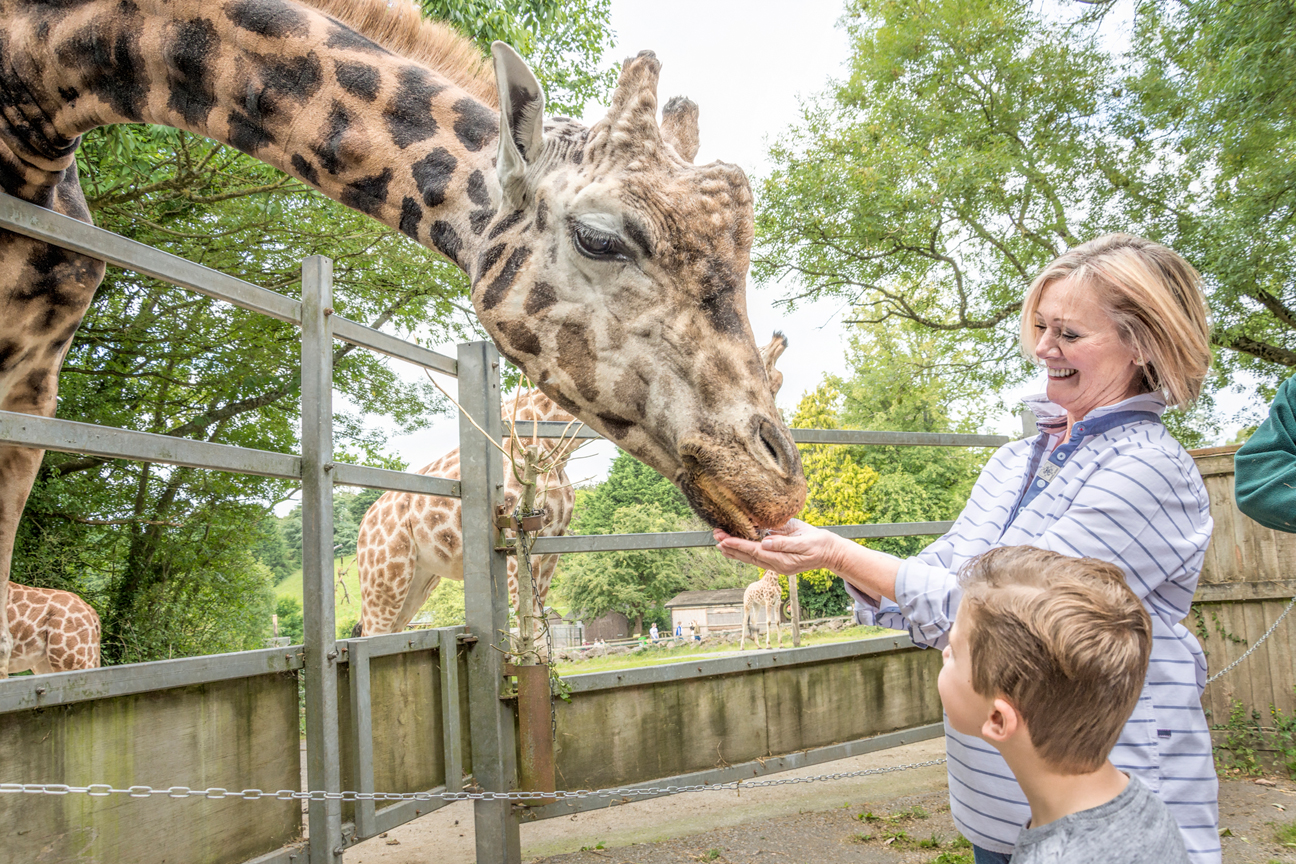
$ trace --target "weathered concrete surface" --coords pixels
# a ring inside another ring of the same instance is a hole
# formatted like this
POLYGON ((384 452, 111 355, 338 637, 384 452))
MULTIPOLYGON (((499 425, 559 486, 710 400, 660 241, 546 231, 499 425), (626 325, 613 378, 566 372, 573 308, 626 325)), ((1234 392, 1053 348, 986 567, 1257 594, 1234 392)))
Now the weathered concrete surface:
POLYGON ((731 765, 939 722, 943 716, 935 684, 942 660, 938 652, 910 648, 811 664, 573 694, 571 703, 556 702, 558 789, 607 788, 731 765))
MULTIPOLYGON (((80 786, 106 782, 120 788, 137 784, 155 787, 296 789, 298 785, 298 692, 296 676, 275 674, 0 715, 0 765, 6 782, 54 782, 80 786)), ((302 829, 298 802, 148 798, 11 794, 0 796, 0 860, 18 862, 101 862, 223 864, 243 861, 297 839, 302 829)))

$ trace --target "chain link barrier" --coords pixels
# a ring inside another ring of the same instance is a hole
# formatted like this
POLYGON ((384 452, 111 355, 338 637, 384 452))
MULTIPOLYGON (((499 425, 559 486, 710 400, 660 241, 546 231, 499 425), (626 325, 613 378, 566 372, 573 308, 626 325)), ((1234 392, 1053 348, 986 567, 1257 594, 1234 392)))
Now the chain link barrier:
POLYGON ((1296 597, 1293 597, 1284 610, 1270 627, 1247 651, 1223 669, 1207 679, 1208 685, 1232 670, 1242 662, 1266 641, 1296 604, 1296 597))
POLYGON ((748 781, 741 780, 712 784, 690 784, 659 787, 636 787, 546 792, 500 792, 478 791, 398 793, 344 791, 340 792, 280 790, 272 792, 255 789, 231 790, 219 787, 201 789, 179 786, 157 789, 144 785, 116 788, 108 784, 92 784, 84 787, 61 784, 34 784, 0 783, 0 793, 18 793, 56 795, 83 794, 99 797, 121 794, 136 798, 163 796, 175 799, 188 798, 260 800, 347 801, 373 801, 377 802, 482 800, 489 801, 543 801, 600 798, 608 799, 658 796, 703 791, 733 791, 831 781, 885 774, 944 764, 947 759, 942 758, 915 763, 831 774, 748 781))

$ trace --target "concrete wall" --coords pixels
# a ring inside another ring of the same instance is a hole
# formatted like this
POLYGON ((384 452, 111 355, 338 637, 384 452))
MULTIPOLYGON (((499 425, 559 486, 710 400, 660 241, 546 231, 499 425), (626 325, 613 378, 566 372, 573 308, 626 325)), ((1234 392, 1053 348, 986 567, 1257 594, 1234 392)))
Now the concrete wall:
MULTIPOLYGON (((558 787, 566 789, 616 786, 731 765, 941 721, 942 713, 935 683, 941 664, 940 652, 907 648, 799 665, 579 692, 581 676, 571 676, 575 691, 569 703, 556 700, 558 787)), ((795 663, 795 652, 787 652, 788 663, 795 663)))
MULTIPOLYGON (((277 789, 300 789, 298 683, 294 674, 273 674, 0 715, 0 763, 7 780, 73 784, 109 783, 122 789, 134 783, 163 788, 174 786, 277 789)), ((16 862, 131 862, 135 864, 223 864, 243 861, 296 840, 301 834, 301 803, 296 801, 141 798, 113 796, 0 794, 0 860, 16 862)))

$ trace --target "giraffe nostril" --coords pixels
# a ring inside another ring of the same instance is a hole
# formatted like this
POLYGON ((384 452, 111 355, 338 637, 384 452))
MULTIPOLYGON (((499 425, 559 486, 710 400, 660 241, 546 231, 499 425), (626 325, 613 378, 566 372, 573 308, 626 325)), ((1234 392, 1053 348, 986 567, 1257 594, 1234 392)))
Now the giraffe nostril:
POLYGON ((777 468, 786 471, 789 460, 787 449, 787 444, 772 423, 767 420, 762 420, 758 428, 757 433, 760 443, 777 468))

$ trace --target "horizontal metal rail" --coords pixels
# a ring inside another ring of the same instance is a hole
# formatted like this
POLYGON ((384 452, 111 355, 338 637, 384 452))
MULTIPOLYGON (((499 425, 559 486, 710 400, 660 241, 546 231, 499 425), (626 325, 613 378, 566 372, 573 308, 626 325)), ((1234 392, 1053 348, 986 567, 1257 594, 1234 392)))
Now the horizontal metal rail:
POLYGON ((463 632, 463 627, 456 627, 403 631, 405 632, 342 640, 338 640, 341 661, 346 662, 351 643, 363 641, 367 644, 367 654, 370 659, 390 655, 436 649, 442 645, 442 632, 447 629, 454 632, 463 632))
MULTIPOLYGON (((796 770, 827 762, 836 761, 940 737, 945 734, 943 723, 935 723, 857 740, 720 768, 652 780, 623 787, 630 789, 706 784, 710 785, 758 778, 767 775, 796 770)), ((589 797, 526 809, 520 816, 526 821, 560 817, 596 809, 602 809, 624 803, 623 798, 607 798, 589 797)), ((632 800, 639 801, 672 793, 664 790, 656 794, 638 794, 632 800)))
POLYGON ((202 468, 286 479, 299 479, 301 475, 301 459, 297 456, 163 435, 19 413, 0 411, 0 443, 97 456, 202 468))
POLYGON ((151 692, 181 687, 290 671, 303 668, 302 645, 132 664, 95 669, 30 676, 15 676, 0 681, 0 713, 151 692))
MULTIPOLYGON (((870 445, 883 446, 998 447, 1011 441, 1008 436, 953 433, 936 433, 853 430, 790 429, 793 439, 798 444, 870 445)), ((559 421, 533 421, 517 423, 518 436, 525 438, 534 435, 543 438, 559 438, 565 433, 568 438, 595 439, 604 437, 584 424, 569 424, 559 421)), ((506 422, 506 430, 510 424, 506 422)))
MULTIPOLYGON (((532 550, 534 554, 555 554, 710 547, 716 544, 711 531, 693 531, 634 534, 576 535, 536 538, 532 550)), ((825 526, 826 530, 848 539, 877 539, 891 537, 942 535, 953 526, 952 520, 908 523, 883 523, 867 525, 825 526)), ((507 543, 510 550, 514 541, 510 539, 507 543)))
POLYGON ((455 498, 461 497, 461 481, 451 479, 345 463, 335 462, 332 469, 334 484, 416 493, 455 498))
POLYGON ((912 648, 916 647, 907 633, 896 631, 886 635, 853 641, 778 650, 757 654, 664 663, 657 665, 628 669, 563 676, 562 680, 569 687, 572 694, 683 681, 840 660, 912 648))
MULTIPOLYGON (((32 238, 93 257, 123 268, 168 282, 251 311, 294 324, 301 324, 301 303, 297 300, 86 223, 0 192, 0 226, 32 238)), ((451 375, 457 374, 457 360, 338 316, 333 321, 334 336, 343 340, 409 362, 451 375)))
MULTIPOLYGON (((301 479, 301 461, 298 456, 189 439, 12 412, 0 411, 0 443, 97 456, 176 465, 287 479, 301 479)), ((331 471, 335 484, 359 486, 448 497, 460 497, 460 482, 455 480, 345 463, 334 463, 331 471)))
MULTIPOLYGON (((295 670, 303 668, 303 645, 123 665, 34 676, 14 676, 0 681, 0 713, 115 697, 295 670)), ((430 629, 367 637, 370 658, 439 648, 442 642, 442 629, 430 629)), ((340 662, 346 662, 350 640, 339 640, 340 662)), ((448 628, 453 633, 461 632, 463 628, 448 628)))

